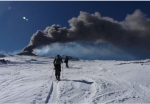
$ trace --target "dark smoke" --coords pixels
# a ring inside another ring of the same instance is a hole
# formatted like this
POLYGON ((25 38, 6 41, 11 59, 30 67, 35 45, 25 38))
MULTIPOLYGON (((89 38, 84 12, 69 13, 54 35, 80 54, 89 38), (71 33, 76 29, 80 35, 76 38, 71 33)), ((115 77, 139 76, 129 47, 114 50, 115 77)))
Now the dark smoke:
POLYGON ((41 46, 49 45, 53 43, 64 43, 76 41, 86 41, 99 43, 102 42, 107 42, 116 46, 123 49, 127 50, 130 48, 134 48, 140 50, 144 50, 141 52, 145 52, 145 53, 150 55, 150 41, 149 43, 150 37, 150 19, 146 17, 147 16, 140 11, 141 10, 136 10, 133 14, 127 15, 124 21, 116 21, 112 18, 108 17, 101 17, 100 13, 96 12, 95 14, 91 14, 84 12, 81 11, 78 17, 76 18, 74 17, 68 21, 71 29, 63 28, 59 25, 54 25, 47 27, 46 28, 43 32, 41 31, 37 31, 31 38, 29 45, 22 50, 25 51, 32 52, 34 48, 41 46))

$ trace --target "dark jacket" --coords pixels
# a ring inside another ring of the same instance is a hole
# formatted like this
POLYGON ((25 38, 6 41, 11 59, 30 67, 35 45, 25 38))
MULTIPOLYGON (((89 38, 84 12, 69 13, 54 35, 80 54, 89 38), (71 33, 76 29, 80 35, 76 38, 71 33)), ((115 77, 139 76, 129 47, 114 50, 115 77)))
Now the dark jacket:
POLYGON ((66 57, 64 62, 67 63, 68 63, 69 58, 67 57, 66 57))
POLYGON ((61 56, 57 55, 54 60, 54 62, 53 60, 54 65, 60 64, 60 66, 62 62, 63 63, 61 56))

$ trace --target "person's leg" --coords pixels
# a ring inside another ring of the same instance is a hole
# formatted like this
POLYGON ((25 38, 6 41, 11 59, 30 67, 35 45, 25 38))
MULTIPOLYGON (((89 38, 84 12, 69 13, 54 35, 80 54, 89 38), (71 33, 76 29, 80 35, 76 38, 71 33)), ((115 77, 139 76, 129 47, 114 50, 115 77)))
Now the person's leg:
POLYGON ((56 72, 55 74, 57 81, 58 79, 58 75, 59 65, 55 65, 55 69, 56 67, 55 72, 56 72))
POLYGON ((67 62, 66 65, 67 69, 69 67, 67 62))
POLYGON ((58 80, 60 80, 60 72, 62 71, 58 71, 58 80))
POLYGON ((57 80, 57 70, 55 70, 55 76, 57 80))
POLYGON ((60 80, 60 75, 61 69, 61 65, 59 65, 58 76, 58 80, 60 80))

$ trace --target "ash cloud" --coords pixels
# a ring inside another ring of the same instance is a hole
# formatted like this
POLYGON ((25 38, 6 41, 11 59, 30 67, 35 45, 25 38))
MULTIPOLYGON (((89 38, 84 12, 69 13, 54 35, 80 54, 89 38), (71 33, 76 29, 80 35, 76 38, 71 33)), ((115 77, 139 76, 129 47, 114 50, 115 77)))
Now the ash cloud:
POLYGON ((49 26, 43 31, 38 30, 31 38, 29 45, 24 48, 23 51, 26 51, 31 52, 36 48, 41 46, 50 45, 54 43, 64 43, 80 41, 92 42, 99 43, 106 42, 112 44, 117 47, 123 49, 128 52, 130 52, 134 54, 134 52, 129 50, 130 49, 134 48, 141 51, 143 53, 147 53, 145 54, 150 55, 150 41, 149 43, 150 37, 150 19, 146 17, 146 14, 142 13, 143 12, 139 10, 135 10, 132 14, 128 14, 125 19, 124 21, 117 21, 110 17, 102 17, 100 13, 96 12, 94 14, 90 14, 86 12, 81 11, 78 17, 74 17, 68 21, 70 28, 68 29, 59 25, 55 25, 49 26))

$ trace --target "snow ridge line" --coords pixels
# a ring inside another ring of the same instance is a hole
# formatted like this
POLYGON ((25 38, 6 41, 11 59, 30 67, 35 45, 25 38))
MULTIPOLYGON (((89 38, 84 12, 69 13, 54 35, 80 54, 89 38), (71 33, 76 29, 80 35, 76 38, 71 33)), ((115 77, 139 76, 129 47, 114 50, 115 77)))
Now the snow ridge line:
POLYGON ((53 82, 52 82, 49 93, 46 99, 45 103, 48 103, 51 95, 53 91, 53 82))

